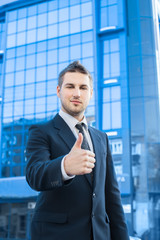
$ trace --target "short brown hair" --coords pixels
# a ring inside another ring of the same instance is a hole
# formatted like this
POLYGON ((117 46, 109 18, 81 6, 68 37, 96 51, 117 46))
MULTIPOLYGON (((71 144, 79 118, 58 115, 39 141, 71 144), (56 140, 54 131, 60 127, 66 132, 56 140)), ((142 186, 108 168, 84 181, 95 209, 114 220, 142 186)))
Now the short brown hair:
POLYGON ((91 87, 93 86, 93 82, 92 77, 89 71, 78 61, 75 61, 70 64, 59 73, 58 81, 58 85, 61 87, 63 82, 63 78, 66 73, 69 72, 78 72, 84 74, 88 76, 90 80, 91 87))

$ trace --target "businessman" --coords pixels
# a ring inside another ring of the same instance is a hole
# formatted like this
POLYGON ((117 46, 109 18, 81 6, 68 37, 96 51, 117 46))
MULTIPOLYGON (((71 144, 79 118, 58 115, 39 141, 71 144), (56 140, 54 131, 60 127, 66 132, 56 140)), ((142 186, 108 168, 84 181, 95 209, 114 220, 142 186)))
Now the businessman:
POLYGON ((51 121, 41 124, 31 126, 26 151, 28 161, 26 171, 26 178, 30 186, 35 190, 40 191, 31 224, 31 240, 129 240, 117 182, 107 136, 105 133, 88 126, 84 114, 85 110, 88 105, 93 93, 93 88, 92 77, 86 68, 77 61, 75 61, 66 67, 59 75, 57 90, 57 95, 60 99, 61 103, 61 110, 51 121))

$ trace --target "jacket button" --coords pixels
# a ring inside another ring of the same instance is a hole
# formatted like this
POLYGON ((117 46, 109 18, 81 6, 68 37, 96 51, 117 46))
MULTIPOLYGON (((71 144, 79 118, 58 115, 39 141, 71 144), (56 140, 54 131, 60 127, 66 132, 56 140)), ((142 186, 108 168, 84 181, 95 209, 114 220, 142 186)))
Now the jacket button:
POLYGON ((94 194, 93 192, 93 198, 97 197, 96 196, 95 192, 94 194))

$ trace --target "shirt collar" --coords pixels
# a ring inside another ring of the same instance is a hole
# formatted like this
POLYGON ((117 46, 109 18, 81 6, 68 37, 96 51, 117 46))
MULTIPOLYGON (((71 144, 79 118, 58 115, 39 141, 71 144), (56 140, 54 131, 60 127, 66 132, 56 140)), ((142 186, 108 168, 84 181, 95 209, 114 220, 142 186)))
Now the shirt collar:
POLYGON ((85 115, 81 122, 80 122, 75 118, 69 114, 65 112, 61 109, 60 108, 59 114, 71 129, 72 131, 73 129, 77 123, 84 123, 85 125, 86 130, 88 130, 88 126, 87 121, 85 115))

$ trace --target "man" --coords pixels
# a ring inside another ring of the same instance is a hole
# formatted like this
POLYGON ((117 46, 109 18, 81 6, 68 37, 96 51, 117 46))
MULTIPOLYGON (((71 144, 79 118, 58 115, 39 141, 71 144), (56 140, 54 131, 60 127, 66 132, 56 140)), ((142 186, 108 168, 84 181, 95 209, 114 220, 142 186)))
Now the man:
POLYGON ((32 221, 31 230, 31 239, 36 240, 127 240, 129 239, 120 198, 120 194, 115 174, 107 136, 106 134, 87 125, 87 121, 84 115, 85 110, 88 105, 93 93, 92 82, 92 78, 89 72, 77 61, 72 63, 59 74, 59 79, 57 89, 57 95, 61 101, 61 111, 50 121, 40 125, 35 125, 30 128, 28 142, 26 151, 28 160, 26 171, 26 177, 29 184, 33 189, 41 192, 38 198, 32 221))

